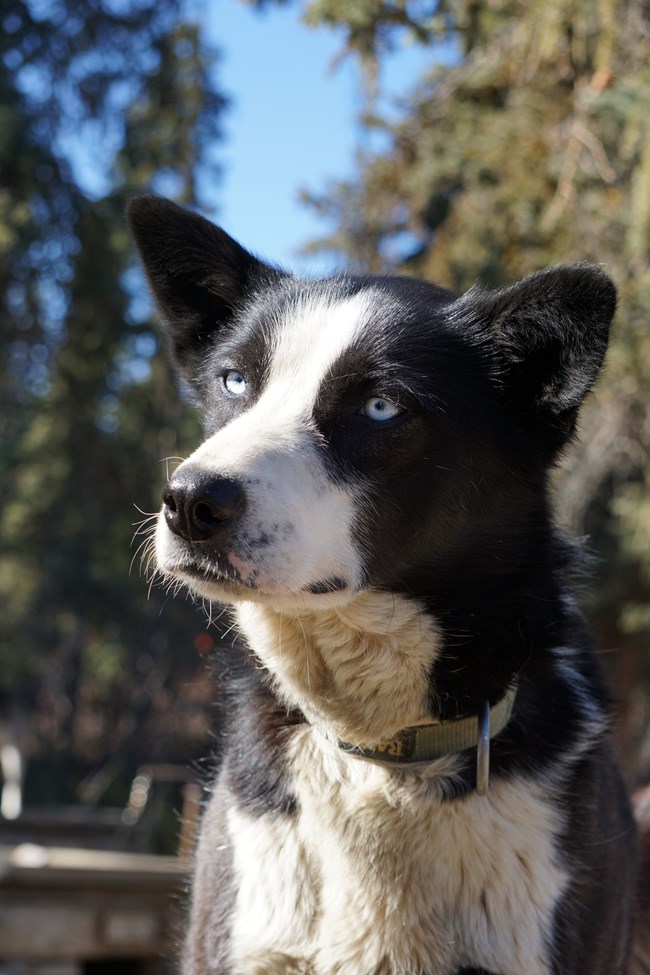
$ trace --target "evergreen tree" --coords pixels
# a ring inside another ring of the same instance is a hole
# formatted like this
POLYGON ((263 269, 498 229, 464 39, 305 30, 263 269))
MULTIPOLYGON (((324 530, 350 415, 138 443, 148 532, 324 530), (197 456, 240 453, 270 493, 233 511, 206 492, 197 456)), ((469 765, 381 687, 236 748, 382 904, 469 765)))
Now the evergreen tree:
POLYGON ((399 270, 421 275, 459 292, 475 283, 497 287, 548 264, 586 260, 606 265, 619 288, 619 309, 605 376, 584 420, 580 444, 568 457, 558 485, 563 514, 596 551, 596 589, 591 608, 621 704, 623 750, 629 759, 641 749, 627 746, 648 721, 650 602, 650 401, 650 111, 650 19, 647 6, 619 0, 538 0, 477 3, 472 0, 441 0, 437 3, 313 0, 304 11, 308 23, 334 26, 345 35, 345 53, 359 58, 369 82, 364 124, 381 149, 360 154, 356 178, 307 197, 331 228, 311 249, 326 249, 362 268, 399 270), (377 108, 382 68, 389 50, 406 41, 429 46, 432 65, 410 95, 385 118, 377 108), (636 727, 627 706, 635 696, 636 727), (643 704, 635 689, 646 681, 643 704))
MULTIPOLYGON (((225 102, 213 83, 214 53, 206 49, 197 25, 187 21, 182 0, 133 0, 128 5, 80 0, 44 5, 0 0, 0 336, 5 352, 0 361, 2 397, 0 467, 2 480, 0 588, 0 722, 12 706, 29 716, 31 758, 53 773, 32 786, 34 796, 48 801, 77 799, 80 774, 110 768, 105 782, 114 781, 113 800, 122 801, 132 771, 144 760, 186 761, 193 750, 204 750, 207 710, 187 719, 193 693, 204 699, 192 639, 206 628, 203 617, 179 601, 164 608, 166 595, 154 587, 147 603, 147 586, 136 570, 129 576, 133 523, 143 520, 134 505, 153 513, 166 470, 160 458, 178 456, 197 435, 191 413, 174 395, 174 381, 162 355, 154 358, 159 343, 147 310, 134 297, 134 258, 122 219, 126 202, 133 193, 151 188, 197 204, 197 172, 215 167, 210 159, 225 102)), ((85 794, 99 793, 90 777, 85 794)))

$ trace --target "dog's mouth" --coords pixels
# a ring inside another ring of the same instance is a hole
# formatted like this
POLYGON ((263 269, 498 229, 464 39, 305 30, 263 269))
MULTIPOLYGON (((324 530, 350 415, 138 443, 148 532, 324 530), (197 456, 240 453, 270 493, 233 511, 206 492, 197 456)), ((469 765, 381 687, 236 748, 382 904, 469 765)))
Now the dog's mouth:
POLYGON ((205 589, 213 587, 215 600, 221 593, 242 598, 253 595, 268 596, 288 596, 306 594, 313 596, 323 596, 335 593, 341 593, 349 588, 348 583, 342 578, 335 576, 316 581, 305 585, 296 593, 266 581, 260 582, 254 575, 246 579, 242 578, 237 571, 227 565, 215 564, 207 565, 189 561, 183 562, 165 569, 166 574, 179 576, 193 588, 198 588, 202 595, 210 595, 205 589))
POLYGON ((231 569, 217 565, 207 566, 191 562, 184 562, 172 569, 173 573, 189 576, 198 581, 217 585, 234 584, 246 589, 254 590, 256 588, 253 582, 246 581, 240 578, 236 572, 231 569))
POLYGON ((312 583, 302 588, 302 591, 307 592, 313 595, 324 595, 330 593, 344 591, 347 587, 347 583, 342 579, 338 577, 334 577, 312 583))

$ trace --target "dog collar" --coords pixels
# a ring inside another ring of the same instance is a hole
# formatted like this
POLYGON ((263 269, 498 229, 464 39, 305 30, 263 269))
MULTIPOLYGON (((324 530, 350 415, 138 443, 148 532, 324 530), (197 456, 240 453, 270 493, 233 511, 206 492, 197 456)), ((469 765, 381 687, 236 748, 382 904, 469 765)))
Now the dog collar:
POLYGON ((368 748, 339 741, 338 745, 341 750, 356 757, 401 768, 426 765, 447 755, 473 748, 477 749, 476 792, 484 796, 488 789, 490 740, 500 734, 510 719, 517 692, 517 685, 513 684, 499 701, 491 707, 486 700, 478 714, 458 719, 434 722, 407 727, 394 736, 368 748))

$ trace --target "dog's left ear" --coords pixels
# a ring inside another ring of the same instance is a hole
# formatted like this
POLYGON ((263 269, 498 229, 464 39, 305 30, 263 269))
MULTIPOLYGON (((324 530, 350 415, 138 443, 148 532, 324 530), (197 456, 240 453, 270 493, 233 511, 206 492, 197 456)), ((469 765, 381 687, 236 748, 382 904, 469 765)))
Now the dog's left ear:
POLYGON ((247 299, 263 285, 284 276, 282 272, 260 261, 219 227, 203 217, 164 198, 148 195, 134 198, 127 208, 127 218, 157 306, 167 330, 172 355, 176 364, 191 382, 195 377, 197 365, 216 333, 230 322, 247 299))
POLYGON ((558 435, 557 450, 573 433, 580 404, 595 381, 606 352, 609 328, 616 307, 616 290, 609 276, 599 266, 580 265, 560 266, 533 274, 511 287, 491 293, 472 290, 455 304, 455 311, 471 321, 471 329, 490 347, 495 358, 496 374, 510 402, 517 408, 544 420, 558 435))

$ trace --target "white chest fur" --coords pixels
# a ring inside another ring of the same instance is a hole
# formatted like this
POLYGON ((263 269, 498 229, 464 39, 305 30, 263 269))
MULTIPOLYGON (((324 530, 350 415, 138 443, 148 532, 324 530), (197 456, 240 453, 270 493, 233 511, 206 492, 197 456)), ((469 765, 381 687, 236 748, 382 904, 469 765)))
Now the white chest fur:
POLYGON ((328 730, 332 736, 354 744, 370 745, 429 715, 430 669, 440 649, 440 636, 436 622, 414 600, 386 593, 362 591, 346 606, 328 612, 292 614, 271 611, 261 605, 242 603, 237 608, 238 625, 257 656, 272 676, 278 696, 291 706, 300 708, 310 721, 328 730))
POLYGON ((311 729, 299 730, 293 743, 292 778, 300 809, 298 817, 272 815, 254 819, 236 811, 230 815, 238 889, 232 944, 236 975, 274 975, 281 972, 333 975, 451 975, 464 966, 478 966, 505 975, 549 975, 549 943, 554 910, 568 878, 557 860, 554 840, 562 826, 561 817, 536 784, 528 781, 492 782, 488 796, 440 803, 426 773, 402 775, 336 753, 311 729))

